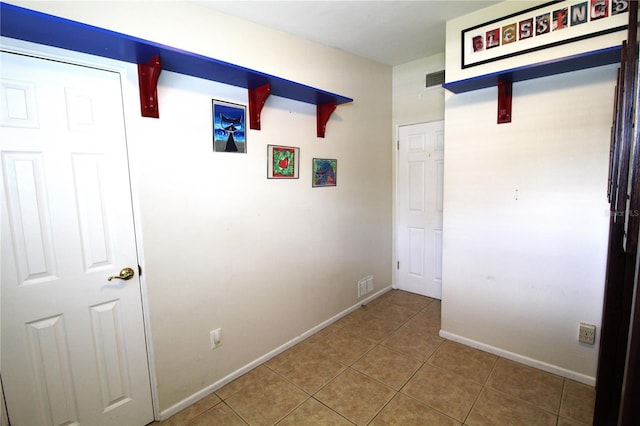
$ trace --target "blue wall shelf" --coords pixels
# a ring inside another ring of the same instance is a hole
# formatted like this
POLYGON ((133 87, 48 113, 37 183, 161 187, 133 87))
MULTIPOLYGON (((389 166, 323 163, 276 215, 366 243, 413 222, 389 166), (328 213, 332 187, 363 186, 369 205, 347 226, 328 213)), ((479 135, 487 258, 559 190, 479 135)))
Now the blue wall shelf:
POLYGON ((336 105, 352 102, 353 99, 274 76, 201 55, 101 28, 16 6, 0 2, 0 35, 7 37, 137 64, 147 64, 158 56, 161 60, 160 69, 244 88, 251 92, 257 90, 261 93, 258 111, 250 112, 252 119, 257 119, 257 128, 253 122, 251 127, 259 129, 259 117, 261 108, 269 94, 311 104, 318 106, 318 130, 318 137, 324 137, 324 124, 321 120, 328 119, 327 110, 333 111, 336 105))
POLYGON ((498 82, 501 77, 510 79, 512 83, 537 78, 610 64, 620 63, 621 47, 619 46, 611 47, 549 61, 534 64, 510 69, 467 79, 460 80, 443 84, 444 88, 449 90, 454 93, 462 93, 497 86, 498 82))

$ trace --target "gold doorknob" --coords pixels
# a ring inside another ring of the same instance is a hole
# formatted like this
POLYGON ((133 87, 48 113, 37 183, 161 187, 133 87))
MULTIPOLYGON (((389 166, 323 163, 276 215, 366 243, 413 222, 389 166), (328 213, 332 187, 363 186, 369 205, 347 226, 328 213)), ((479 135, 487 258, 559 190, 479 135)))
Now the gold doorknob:
POLYGON ((108 279, 109 282, 113 279, 118 279, 127 280, 131 279, 134 275, 134 271, 132 268, 126 267, 120 271, 119 275, 111 276, 108 279))

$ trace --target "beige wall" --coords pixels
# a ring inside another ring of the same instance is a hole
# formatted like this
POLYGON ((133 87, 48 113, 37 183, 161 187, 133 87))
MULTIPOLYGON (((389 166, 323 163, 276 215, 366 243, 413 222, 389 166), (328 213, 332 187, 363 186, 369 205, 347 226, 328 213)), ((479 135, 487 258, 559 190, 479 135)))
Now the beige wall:
POLYGON ((137 96, 137 77, 134 66, 126 65, 124 89, 127 130, 137 216, 143 239, 143 260, 161 410, 168 414, 182 402, 336 315, 358 304, 356 280, 373 273, 376 292, 391 285, 391 170, 389 132, 391 125, 391 68, 326 47, 213 12, 198 5, 181 2, 11 2, 23 6, 173 46, 354 98, 354 103, 340 106, 329 121, 325 139, 316 138, 315 106, 271 96, 262 112, 262 131, 248 131, 248 154, 211 153, 210 111, 212 98, 247 104, 246 90, 163 71, 159 83, 160 120, 140 118, 137 96), (301 147, 300 180, 266 180, 267 144, 281 144, 301 147), (311 159, 315 157, 338 158, 337 188, 311 188, 311 159), (222 327, 223 345, 214 351, 209 348, 209 330, 222 327))
POLYGON ((426 87, 426 74, 443 70, 445 66, 445 57, 443 53, 413 61, 393 67, 393 120, 394 126, 440 120, 444 119, 444 89, 440 86, 426 87))
MULTIPOLYGON (((607 179, 610 131, 617 66, 612 65, 514 83, 512 123, 497 125, 497 91, 496 87, 459 94, 447 93, 445 97, 445 159, 442 336, 449 338, 592 384, 595 380, 599 339, 598 331, 595 345, 580 344, 577 340, 579 322, 583 321, 600 327, 605 273, 608 228, 607 179)), ((619 33, 567 45, 534 55, 526 55, 460 71, 460 31, 480 22, 503 16, 522 7, 520 2, 507 2, 449 22, 447 28, 447 81, 471 77, 470 72, 478 74, 520 66, 525 62, 564 56, 614 45, 625 36, 619 33)))

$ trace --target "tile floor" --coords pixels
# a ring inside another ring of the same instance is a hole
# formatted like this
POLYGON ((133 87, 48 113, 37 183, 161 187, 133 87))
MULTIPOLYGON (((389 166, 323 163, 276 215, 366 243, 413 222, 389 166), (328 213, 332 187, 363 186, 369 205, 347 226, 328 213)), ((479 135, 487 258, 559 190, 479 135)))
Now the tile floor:
POLYGON ((591 424, 595 392, 592 387, 440 338, 440 301, 402 291, 392 290, 364 307, 345 317, 163 422, 160 426, 197 425, 351 425, 550 425, 566 426, 591 424))

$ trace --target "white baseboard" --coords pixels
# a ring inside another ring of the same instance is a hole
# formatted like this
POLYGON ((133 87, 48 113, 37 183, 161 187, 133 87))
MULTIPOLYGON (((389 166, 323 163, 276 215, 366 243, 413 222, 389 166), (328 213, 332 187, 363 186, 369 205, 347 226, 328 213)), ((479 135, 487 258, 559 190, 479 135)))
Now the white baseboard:
POLYGON ((168 408, 160 412, 160 421, 166 420, 173 415, 195 403, 239 377, 288 349, 347 315, 358 309, 363 305, 379 297, 393 288, 388 286, 373 294, 334 316, 264 355, 249 363, 228 375, 197 392, 168 408))
POLYGON ((521 355, 499 348, 489 345, 464 337, 448 332, 441 330, 439 333, 440 337, 460 343, 467 346, 482 350, 489 353, 545 371, 554 374, 580 382, 591 386, 595 386, 596 381, 595 377, 588 376, 583 374, 521 355))

